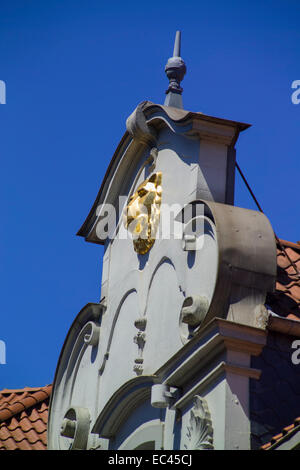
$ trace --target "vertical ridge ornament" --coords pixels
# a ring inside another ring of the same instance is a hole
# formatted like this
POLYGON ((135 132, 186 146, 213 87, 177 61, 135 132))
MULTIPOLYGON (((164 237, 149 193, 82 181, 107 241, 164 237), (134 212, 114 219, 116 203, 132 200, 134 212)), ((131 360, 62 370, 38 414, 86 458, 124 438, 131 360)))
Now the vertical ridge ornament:
POLYGON ((143 350, 145 345, 146 339, 145 330, 147 322, 147 319, 144 317, 140 318, 138 318, 134 323, 135 327, 139 330, 137 334, 135 335, 134 340, 138 347, 138 358, 137 356, 134 362, 135 362, 133 369, 134 371, 137 375, 141 375, 143 371, 143 350))

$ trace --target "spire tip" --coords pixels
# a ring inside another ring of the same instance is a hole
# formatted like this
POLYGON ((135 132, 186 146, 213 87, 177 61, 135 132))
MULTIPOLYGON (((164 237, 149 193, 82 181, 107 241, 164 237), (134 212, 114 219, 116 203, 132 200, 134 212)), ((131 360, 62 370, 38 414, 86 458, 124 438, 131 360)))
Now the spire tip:
POLYGON ((169 86, 166 92, 167 96, 166 95, 165 106, 172 106, 182 108, 182 99, 181 95, 183 90, 180 85, 180 83, 183 79, 186 72, 186 66, 183 60, 180 55, 181 51, 181 31, 176 31, 173 53, 173 57, 169 58, 165 67, 165 72, 169 80, 169 86))

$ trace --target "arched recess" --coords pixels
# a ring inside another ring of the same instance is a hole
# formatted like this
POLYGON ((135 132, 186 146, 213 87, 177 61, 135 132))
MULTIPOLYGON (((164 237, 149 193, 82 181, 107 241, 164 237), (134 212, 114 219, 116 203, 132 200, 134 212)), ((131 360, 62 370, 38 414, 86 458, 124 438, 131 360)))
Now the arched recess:
POLYGON ((140 426, 129 435, 123 442, 119 447, 118 450, 159 450, 163 449, 163 444, 164 424, 160 419, 156 419, 145 423, 140 426))
POLYGON ((108 347, 104 358, 105 362, 103 362, 99 371, 101 375, 100 396, 97 397, 100 408, 107 402, 115 391, 124 383, 136 376, 134 369, 135 359, 138 354, 138 348, 134 340, 137 330, 135 326, 135 320, 139 317, 138 304, 138 297, 135 289, 131 289, 122 299, 113 318, 108 343, 108 347))
POLYGON ((146 311, 147 324, 146 331, 146 339, 143 356, 144 358, 144 372, 148 374, 156 370, 182 347, 179 328, 178 325, 181 307, 184 297, 180 288, 175 266, 171 260, 164 257, 158 264, 154 272, 149 286, 146 311), (168 341, 171 336, 172 341, 168 341))
POLYGON ((109 439, 109 449, 134 449, 140 446, 140 449, 161 448, 163 444, 163 435, 165 411, 157 408, 153 408, 150 403, 151 393, 151 387, 155 381, 155 377, 149 376, 140 376, 129 381, 117 390, 102 410, 99 415, 91 432, 98 435, 100 438, 109 439))

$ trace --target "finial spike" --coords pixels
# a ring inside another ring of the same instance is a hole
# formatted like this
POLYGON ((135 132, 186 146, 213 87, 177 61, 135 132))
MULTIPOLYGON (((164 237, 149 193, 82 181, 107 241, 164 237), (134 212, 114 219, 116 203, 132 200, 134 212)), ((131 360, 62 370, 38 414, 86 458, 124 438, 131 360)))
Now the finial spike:
POLYGON ((164 106, 171 106, 179 108, 183 108, 181 95, 183 90, 180 85, 186 72, 186 66, 184 60, 180 57, 181 45, 181 31, 176 31, 175 41, 174 44, 173 57, 169 58, 167 63, 165 67, 165 71, 167 76, 169 80, 169 86, 166 92, 167 95, 165 101, 164 106))
POLYGON ((176 31, 176 35, 174 44, 173 57, 180 57, 181 43, 181 31, 176 31))

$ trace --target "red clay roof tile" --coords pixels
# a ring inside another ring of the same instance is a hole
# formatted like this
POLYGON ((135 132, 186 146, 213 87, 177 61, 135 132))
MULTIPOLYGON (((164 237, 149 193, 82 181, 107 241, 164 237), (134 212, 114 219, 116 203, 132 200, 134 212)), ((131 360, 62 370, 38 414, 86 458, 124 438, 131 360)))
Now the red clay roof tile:
POLYGON ((18 445, 18 449, 23 450, 34 450, 32 446, 26 441, 26 439, 22 440, 18 445))
POLYGON ((283 430, 283 431, 285 434, 292 430, 292 428, 293 430, 295 426, 296 425, 292 424, 288 426, 286 426, 283 430))
POLYGON ((295 320, 300 321, 300 244, 280 240, 280 246, 277 247, 277 279, 275 292, 268 294, 267 303, 273 312, 280 316, 295 320))
POLYGON ((16 428, 11 434, 12 435, 14 439, 17 443, 20 442, 25 439, 25 436, 20 427, 16 428))
POLYGON ((47 445, 47 427, 49 398, 53 387, 49 385, 44 387, 36 388, 27 387, 21 390, 11 390, 7 389, 0 391, 0 450, 14 450, 18 449, 25 450, 45 450, 47 445))
POLYGON ((3 441, 9 439, 11 436, 11 434, 7 428, 8 427, 2 426, 0 426, 0 441, 3 441))
POLYGON ((45 424, 42 420, 38 420, 31 424, 32 427, 37 433, 42 434, 45 430, 45 424))
POLYGON ((278 446, 283 439, 284 438, 290 433, 297 432, 300 428, 299 429, 300 423, 300 417, 299 417, 294 420, 294 423, 290 425, 285 427, 282 432, 273 437, 270 442, 264 444, 260 449, 263 450, 270 450, 278 446))
POLYGON ((275 442, 282 438, 283 437, 283 433, 280 433, 278 434, 271 439, 271 442, 275 442))
POLYGON ((267 450, 270 446, 271 448, 271 443, 270 442, 266 444, 265 443, 262 447, 261 445, 261 450, 267 450))
POLYGON ((12 437, 10 437, 5 442, 1 442, 0 440, 0 450, 17 450, 18 448, 18 447, 16 443, 12 437))
POLYGON ((34 450, 45 450, 46 442, 45 443, 39 442, 37 442, 34 447, 34 450))

